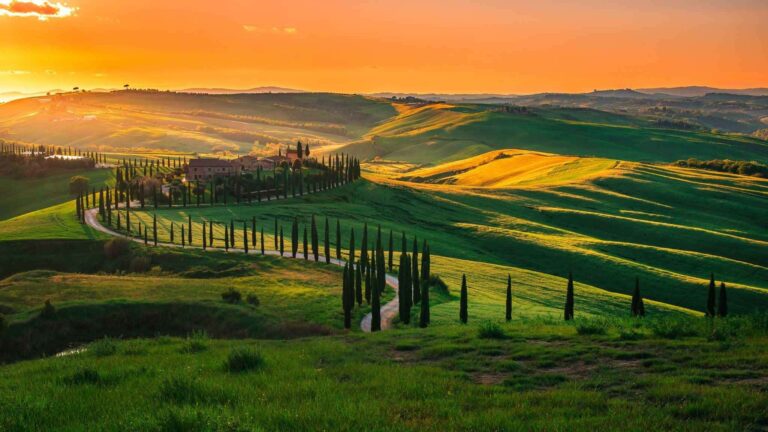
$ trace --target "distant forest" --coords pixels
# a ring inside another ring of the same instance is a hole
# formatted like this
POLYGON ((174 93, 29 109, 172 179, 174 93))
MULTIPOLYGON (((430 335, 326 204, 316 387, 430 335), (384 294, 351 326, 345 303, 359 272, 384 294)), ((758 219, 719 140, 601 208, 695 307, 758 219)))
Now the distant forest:
POLYGON ((722 160, 718 159, 705 161, 697 160, 699 159, 689 158, 691 159, 675 161, 674 165, 691 168, 696 168, 745 175, 764 178, 768 178, 768 165, 752 161, 742 161, 722 160))

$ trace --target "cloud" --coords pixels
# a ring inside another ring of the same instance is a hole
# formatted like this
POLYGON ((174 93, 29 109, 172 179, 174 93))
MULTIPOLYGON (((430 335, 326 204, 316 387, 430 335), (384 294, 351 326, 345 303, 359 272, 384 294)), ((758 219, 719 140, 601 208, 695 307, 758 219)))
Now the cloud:
POLYGON ((42 21, 52 18, 61 18, 70 16, 75 13, 76 8, 67 6, 66 4, 54 1, 42 0, 0 0, 0 16, 27 17, 35 17, 42 21))
POLYGON ((293 35, 298 32, 297 28, 293 27, 273 27, 269 28, 261 27, 250 25, 243 25, 243 30, 250 33, 265 33, 276 34, 293 35))

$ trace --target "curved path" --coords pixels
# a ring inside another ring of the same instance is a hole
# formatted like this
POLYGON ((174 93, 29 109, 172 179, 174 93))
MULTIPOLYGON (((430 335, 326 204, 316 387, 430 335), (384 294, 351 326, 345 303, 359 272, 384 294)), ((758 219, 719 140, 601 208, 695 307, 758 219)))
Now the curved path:
MULTIPOLYGON (((85 211, 85 222, 92 228, 96 230, 113 236, 126 238, 135 242, 144 244, 144 240, 139 238, 128 236, 113 230, 101 224, 98 215, 98 208, 92 208, 85 211)), ((396 294, 393 299, 381 307, 381 329, 384 330, 390 328, 393 320, 397 314, 399 305, 398 297, 396 294)), ((366 332, 370 332, 372 315, 368 312, 361 321, 360 328, 366 332)), ((386 274, 386 283, 393 288, 397 295, 399 288, 399 284, 397 279, 394 275, 386 274)), ((265 249, 265 255, 279 256, 283 258, 293 259, 290 255, 281 255, 278 251, 265 249)), ((345 266, 348 261, 335 258, 331 258, 329 263, 339 266, 345 266)), ((183 248, 181 244, 158 242, 158 246, 183 248)), ((229 248, 229 252, 235 252, 246 253, 244 249, 240 248, 229 248)), ((299 251, 295 259, 306 259, 302 251, 299 251)), ((205 250, 211 249, 223 251, 226 249, 219 247, 209 247, 205 250)), ((202 249, 202 246, 190 246, 188 245, 184 248, 197 249, 202 249)), ((325 262, 325 256, 320 253, 319 258, 319 262, 325 262)), ((250 248, 248 253, 255 254, 261 252, 250 248)))

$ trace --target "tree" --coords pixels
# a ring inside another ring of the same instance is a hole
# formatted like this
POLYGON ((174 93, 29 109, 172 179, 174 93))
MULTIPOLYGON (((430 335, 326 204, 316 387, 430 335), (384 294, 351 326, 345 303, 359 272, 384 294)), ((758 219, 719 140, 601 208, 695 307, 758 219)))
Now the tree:
POLYGON ((304 157, 308 158, 310 155, 310 149, 308 143, 305 144, 304 157))
POLYGON ((265 253, 264 232, 264 229, 262 225, 260 235, 261 253, 263 256, 265 253))
MULTIPOLYGON (((371 304, 371 266, 364 271, 365 276, 364 277, 365 282, 364 295, 367 304, 371 304)), ((375 258, 372 260, 375 261, 375 258)))
POLYGON ((257 245, 257 239, 256 234, 257 236, 256 224, 256 220, 255 216, 252 216, 251 225, 251 244, 255 249, 257 245))
POLYGON ((192 219, 191 215, 188 215, 188 228, 187 232, 188 238, 188 244, 191 246, 193 243, 193 235, 192 230, 193 228, 192 219))
POLYGON ((89 187, 89 178, 82 176, 72 176, 69 181, 69 191, 71 195, 87 194, 89 187))
POLYGON ((368 229, 367 222, 365 222, 362 236, 361 249, 360 259, 363 267, 367 267, 368 263, 368 229))
POLYGON ((710 317, 714 317, 716 312, 716 294, 715 281, 713 273, 711 273, 710 281, 709 286, 707 303, 706 312, 706 316, 710 317))
POLYGON ((248 245, 249 247, 247 232, 247 227, 245 222, 243 222, 243 239, 244 251, 247 255, 248 253, 248 245))
POLYGON ((348 262, 353 263, 355 260, 355 241, 354 228, 351 228, 349 252, 348 262))
POLYGON ((718 310, 717 315, 722 318, 727 316, 728 312, 727 298, 726 289, 726 285, 721 281, 719 295, 718 310))
POLYGON ((291 248, 292 258, 296 258, 297 253, 298 249, 299 243, 298 221, 296 217, 293 218, 291 229, 291 243, 292 241, 291 248))
POLYGON ((311 218, 311 236, 312 250, 314 257, 315 262, 319 262, 319 242, 317 226, 316 221, 314 213, 311 218))
POLYGON ((351 264, 347 262, 344 267, 343 276, 342 302, 344 315, 344 326, 347 330, 351 328, 351 314, 354 303, 354 298, 353 283, 354 277, 349 277, 352 273, 351 264))
POLYGON ((156 214, 153 214, 153 240, 154 246, 157 246, 157 221, 156 214))
POLYGON ((464 273, 462 276, 462 283, 460 297, 460 321, 464 324, 466 324, 468 320, 468 299, 466 277, 464 273))
POLYGON ((280 255, 283 256, 284 252, 284 238, 282 225, 281 224, 279 231, 279 245, 280 255))
POLYGON ((511 321, 512 315, 512 303, 511 280, 511 275, 508 275, 506 294, 506 310, 505 317, 506 321, 511 321))
POLYGON ((336 230, 336 256, 337 260, 341 260, 341 234, 340 221, 341 220, 337 219, 336 230))
POLYGON ((225 249, 227 252, 230 246, 230 243, 229 238, 230 240, 229 232, 229 228, 225 223, 225 231, 224 235, 225 243, 225 249))
POLYGON ((362 274, 360 262, 359 260, 355 268, 355 295, 358 306, 361 306, 363 301, 362 280, 362 274))
POLYGON ((207 245, 207 241, 206 228, 207 225, 205 221, 203 221, 202 226, 202 246, 203 250, 206 250, 207 245))
POLYGON ((644 303, 640 291, 639 278, 636 277, 635 289, 633 293, 631 307, 631 313, 633 317, 641 317, 645 315, 644 303))
POLYGON ((214 238, 213 221, 209 221, 209 228, 208 232, 209 238, 209 246, 212 247, 214 246, 214 238))
POLYGON ((308 227, 304 226, 303 233, 303 245, 304 259, 307 260, 309 259, 308 243, 307 228, 308 227))
POLYGON ((230 243, 230 247, 235 248, 236 243, 235 242, 235 234, 234 221, 230 219, 230 226, 229 233, 230 237, 229 241, 230 243))
POLYGON ((421 286, 420 318, 419 325, 421 328, 425 328, 429 325, 430 321, 429 289, 429 285, 427 281, 422 281, 421 286))
POLYGON ((410 266, 409 263, 410 257, 406 254, 401 252, 398 273, 398 280, 399 316, 401 321, 406 325, 410 323, 410 314, 412 297, 411 284, 408 278, 407 273, 410 266))
POLYGON ((330 254, 329 229, 329 221, 327 215, 325 218, 324 242, 324 252, 326 263, 329 264, 331 258, 330 254))
POLYGON ((303 157, 303 147, 301 142, 299 140, 297 143, 297 157, 300 159, 304 158, 303 157))
POLYGON ((278 223, 277 218, 275 218, 274 223, 274 249, 277 251, 279 247, 278 242, 278 223))
POLYGON ((413 305, 419 304, 421 298, 420 279, 418 261, 418 246, 416 237, 414 237, 412 259, 410 272, 412 285, 413 297, 413 305))
POLYGON ((380 299, 380 289, 378 288, 376 279, 372 279, 369 271, 368 277, 371 281, 372 285, 371 300, 370 299, 371 307, 371 324, 370 328, 371 332, 381 331, 380 299))
POLYGON ((572 273, 569 272, 566 299, 564 310, 564 318, 566 321, 574 319, 574 289, 572 273))
POLYGON ((423 241, 422 250, 421 277, 421 281, 427 281, 430 277, 430 249, 428 244, 426 240, 423 241))
POLYGON ((170 241, 173 245, 174 241, 174 224, 175 223, 171 222, 170 235, 170 241))

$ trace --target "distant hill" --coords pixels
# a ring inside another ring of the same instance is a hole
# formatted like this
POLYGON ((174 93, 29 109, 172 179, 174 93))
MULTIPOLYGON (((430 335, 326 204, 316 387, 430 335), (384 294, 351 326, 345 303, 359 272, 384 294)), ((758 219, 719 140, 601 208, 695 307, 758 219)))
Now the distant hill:
POLYGON ((640 89, 636 89, 637 92, 653 95, 654 94, 663 94, 672 96, 691 97, 699 97, 704 96, 709 93, 723 93, 739 95, 756 96, 768 96, 768 88, 729 89, 718 88, 703 86, 687 86, 685 87, 648 88, 640 89))
POLYGON ((219 94, 252 94, 275 93, 305 93, 301 90, 279 87, 269 86, 265 86, 263 87, 258 87, 247 89, 210 88, 190 88, 179 90, 177 92, 190 93, 219 94))

